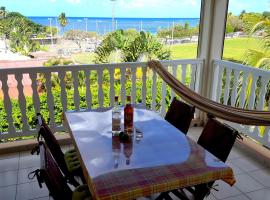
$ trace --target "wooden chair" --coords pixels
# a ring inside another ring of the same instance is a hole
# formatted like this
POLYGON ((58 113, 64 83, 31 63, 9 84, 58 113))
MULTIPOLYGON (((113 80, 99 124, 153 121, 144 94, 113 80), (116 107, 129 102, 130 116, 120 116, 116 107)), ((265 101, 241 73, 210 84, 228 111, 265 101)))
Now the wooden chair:
POLYGON ((50 194, 50 196, 52 196, 54 200, 63 200, 61 199, 70 200, 84 200, 88 199, 88 200, 92 199, 91 195, 86 184, 78 187, 73 191, 70 188, 67 183, 65 178, 62 174, 51 153, 47 147, 46 147, 45 143, 41 141, 39 144, 40 153, 41 165, 40 169, 35 171, 35 174, 39 184, 41 188, 43 183, 45 182, 50 194))
MULTIPOLYGON (((220 122, 214 118, 210 117, 199 138, 197 143, 205 149, 211 153, 224 162, 226 162, 227 159, 235 142, 236 138, 242 139, 238 131, 231 127, 227 125, 220 122)), ((194 199, 203 199, 210 194, 211 187, 212 189, 215 182, 210 182, 208 183, 202 184, 191 187, 185 188, 193 195, 194 199)), ((174 190, 170 191, 171 192, 180 199, 184 200, 189 199, 182 189, 178 190, 174 190)), ((166 200, 168 195, 169 197, 169 192, 161 194, 166 200)))
POLYGON ((165 119, 166 120, 178 129, 185 134, 187 134, 189 127, 191 122, 194 117, 195 107, 193 106, 191 106, 181 101, 176 99, 176 97, 174 97, 172 101, 166 114, 165 119))
POLYGON ((75 150, 70 150, 65 153, 64 154, 56 138, 42 116, 38 113, 37 116, 39 123, 40 128, 38 134, 38 141, 40 141, 41 137, 42 137, 50 150, 53 156, 59 167, 66 177, 71 184, 78 187, 79 183, 74 179, 74 176, 79 176, 84 182, 83 173, 80 164, 79 158, 75 150))

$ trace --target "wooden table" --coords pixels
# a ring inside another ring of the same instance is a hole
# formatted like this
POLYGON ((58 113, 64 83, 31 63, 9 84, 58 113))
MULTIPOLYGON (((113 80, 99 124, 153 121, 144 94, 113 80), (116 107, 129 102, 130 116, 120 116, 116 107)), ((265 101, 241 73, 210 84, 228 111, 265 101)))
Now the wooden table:
POLYGON ((231 185, 235 182, 232 169, 204 149, 166 121, 156 113, 145 109, 135 109, 134 116, 134 120, 135 128, 140 131, 134 133, 131 141, 127 142, 121 142, 117 136, 112 136, 111 129, 111 123, 112 119, 111 110, 100 112, 89 111, 85 112, 69 112, 65 113, 65 119, 68 126, 75 145, 80 156, 81 162, 86 180, 91 192, 96 199, 106 200, 109 199, 120 199, 118 200, 132 199, 178 188, 190 186, 215 180, 221 179, 231 185))

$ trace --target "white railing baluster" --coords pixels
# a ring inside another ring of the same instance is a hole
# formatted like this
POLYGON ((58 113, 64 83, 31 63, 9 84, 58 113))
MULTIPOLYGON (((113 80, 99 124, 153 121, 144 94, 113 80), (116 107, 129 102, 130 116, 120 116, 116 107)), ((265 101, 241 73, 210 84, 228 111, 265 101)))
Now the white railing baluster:
POLYGON ((8 128, 8 133, 9 133, 11 137, 16 133, 15 127, 13 122, 12 111, 12 104, 9 95, 8 91, 9 89, 7 83, 8 74, 4 74, 0 77, 2 80, 2 88, 4 96, 4 103, 5 111, 7 116, 8 128))
POLYGON ((186 71, 187 65, 186 64, 182 64, 182 68, 181 81, 185 86, 186 83, 186 71))
POLYGON ((99 107, 102 108, 105 106, 103 105, 104 103, 103 86, 102 88, 103 84, 103 71, 104 69, 102 68, 98 70, 97 69, 98 81, 98 97, 99 107))
MULTIPOLYGON (((161 115, 164 116, 165 116, 166 110, 166 92, 167 94, 166 89, 167 85, 165 81, 162 80, 162 87, 161 94, 162 92, 161 96, 162 94, 161 105, 161 115)), ((169 67, 165 66, 166 69, 169 69, 167 68, 169 67)))
POLYGON ((75 110, 79 110, 80 108, 80 97, 78 87, 79 89, 78 73, 78 72, 79 71, 76 70, 72 71, 73 82, 74 90, 74 102, 75 110))
MULTIPOLYGON (((172 69, 172 73, 175 78, 177 77, 177 67, 179 66, 175 65, 172 65, 171 67, 172 69)), ((175 96, 175 93, 173 89, 169 89, 171 90, 171 102, 175 96)))
POLYGON ((51 76, 51 72, 46 72, 44 73, 46 81, 47 82, 45 82, 47 94, 47 103, 49 112, 50 124, 52 129, 54 130, 56 126, 55 123, 54 106, 54 100, 52 92, 52 87, 51 76))
POLYGON ((230 82, 231 78, 230 80, 231 75, 231 71, 233 70, 230 69, 226 69, 226 79, 224 93, 224 101, 223 103, 227 105, 228 103, 230 88, 230 82))
POLYGON ((232 91, 231 98, 231 105, 234 106, 235 106, 237 97, 238 96, 237 94, 238 82, 240 71, 238 70, 234 70, 234 79, 232 91))
POLYGON ((200 92, 202 80, 202 72, 203 62, 199 63, 197 63, 196 66, 196 76, 195 74, 196 78, 194 79, 195 81, 195 90, 197 93, 201 93, 200 92))
POLYGON ((121 90, 121 104, 124 105, 125 105, 126 95, 126 91, 125 87, 126 83, 126 68, 121 68, 121 76, 120 80, 121 90))
POLYGON ((261 82, 260 93, 259 91, 260 96, 257 108, 257 110, 263 110, 265 105, 265 97, 267 90, 267 85, 269 81, 269 77, 262 77, 261 82))
POLYGON ((250 94, 248 102, 248 109, 253 109, 254 107, 255 99, 256 93, 255 95, 256 90, 256 86, 258 78, 258 77, 259 76, 255 75, 250 76, 252 77, 250 81, 252 81, 251 88, 249 88, 250 90, 250 94))
POLYGON ((131 96, 132 104, 135 104, 136 102, 136 73, 137 69, 138 68, 135 67, 131 68, 131 76, 132 74, 131 79, 132 83, 131 92, 131 96))
POLYGON ((222 79, 224 67, 221 65, 215 65, 214 74, 213 85, 212 83, 213 87, 212 94, 212 99, 215 101, 220 102, 221 93, 222 83, 222 79))
POLYGON ((109 68, 110 80, 110 105, 113 106, 114 106, 114 99, 115 95, 114 82, 115 82, 114 77, 115 69, 113 68, 109 68))
POLYGON ((192 64, 190 68, 191 72, 190 81, 190 86, 189 84, 190 89, 195 90, 195 80, 196 76, 195 78, 196 70, 196 65, 192 64))
POLYGON ((90 109, 91 109, 92 105, 92 97, 90 85, 90 78, 91 70, 87 69, 84 71, 85 75, 86 93, 87 108, 90 109))
POLYGON ((26 100, 24 94, 23 87, 24 87, 22 83, 23 83, 23 74, 15 74, 15 77, 18 83, 17 87, 18 89, 18 95, 19 105, 21 113, 22 129, 23 133, 27 133, 25 132, 29 131, 29 127, 27 118, 26 109, 26 100))
MULTIPOLYGON (((269 78, 267 77, 261 77, 261 85, 259 93, 260 98, 259 98, 257 107, 255 108, 258 110, 263 110, 265 105, 265 97, 267 90, 267 83, 269 82, 269 78)), ((255 135, 257 135, 261 136, 260 131, 260 127, 256 126, 254 132, 255 135)))
POLYGON ((31 79, 32 83, 32 86, 31 84, 33 93, 32 99, 35 110, 36 113, 40 113, 40 101, 38 92, 37 83, 37 74, 35 72, 31 72, 29 75, 31 79))
MULTIPOLYGON (((270 126, 266 126, 264 130, 262 144, 269 148, 270 148, 270 126)), ((268 111, 270 111, 270 99, 268 102, 268 111)))
POLYGON ((157 93, 156 95, 157 91, 157 84, 156 86, 157 76, 156 71, 153 71, 152 82, 153 80, 152 85, 152 98, 151 109, 154 111, 156 111, 156 99, 157 93))
POLYGON ((147 69, 146 67, 142 67, 142 92, 141 90, 142 98, 142 104, 145 105, 146 105, 146 89, 147 91, 146 84, 146 80, 147 76, 146 78, 147 69))
POLYGON ((62 71, 60 71, 59 73, 58 71, 58 76, 60 80, 61 94, 61 101, 63 113, 67 110, 67 97, 66 88, 66 84, 65 80, 66 72, 62 71))
POLYGON ((241 86, 240 99, 239 105, 242 109, 244 107, 245 99, 246 95, 247 83, 248 74, 249 76, 248 72, 243 72, 242 87, 241 86))

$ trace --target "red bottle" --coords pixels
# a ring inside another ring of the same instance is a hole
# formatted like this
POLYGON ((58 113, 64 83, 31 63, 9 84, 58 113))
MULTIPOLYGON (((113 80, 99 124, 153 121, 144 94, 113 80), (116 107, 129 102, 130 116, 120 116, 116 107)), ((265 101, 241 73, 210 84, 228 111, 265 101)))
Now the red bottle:
POLYGON ((134 110, 131 104, 131 97, 129 96, 127 96, 127 103, 124 109, 124 131, 128 133, 128 134, 132 134, 133 132, 133 118, 134 110))

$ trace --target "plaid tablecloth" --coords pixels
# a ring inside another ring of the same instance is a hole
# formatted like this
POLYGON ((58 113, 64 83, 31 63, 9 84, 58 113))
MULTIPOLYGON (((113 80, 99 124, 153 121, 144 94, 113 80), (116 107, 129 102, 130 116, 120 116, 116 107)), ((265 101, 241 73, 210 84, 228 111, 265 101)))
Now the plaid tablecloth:
MULTIPOLYGON (((132 199, 160 192, 168 191, 174 189, 186 187, 221 179, 232 186, 235 182, 233 172, 230 167, 212 167, 207 165, 205 161, 205 153, 199 145, 189 140, 191 149, 190 156, 185 162, 181 163, 154 167, 133 169, 107 173, 97 177, 91 180, 91 189, 96 199, 103 200, 113 200, 117 199, 121 200, 132 199)), ((216 162, 223 162, 217 159, 216 162)))

